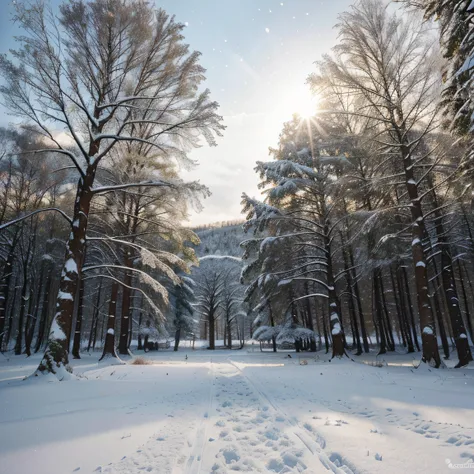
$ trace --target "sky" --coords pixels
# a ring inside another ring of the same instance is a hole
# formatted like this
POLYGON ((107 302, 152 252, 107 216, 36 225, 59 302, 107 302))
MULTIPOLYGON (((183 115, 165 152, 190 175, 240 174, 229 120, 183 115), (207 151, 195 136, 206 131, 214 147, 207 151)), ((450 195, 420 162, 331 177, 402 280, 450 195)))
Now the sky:
MULTIPOLYGON (((268 160, 268 146, 276 146, 283 122, 290 119, 293 112, 309 112, 314 104, 305 82, 308 75, 316 69, 314 63, 337 42, 337 33, 334 29, 338 16, 352 4, 353 0, 155 0, 157 6, 176 16, 176 20, 186 24, 185 39, 191 48, 202 52, 201 63, 207 70, 205 86, 211 90, 211 97, 220 104, 220 112, 227 128, 215 147, 204 146, 192 152, 190 156, 200 164, 193 171, 183 173, 183 179, 197 180, 209 187, 212 196, 203 202, 204 208, 200 213, 191 212, 189 225, 198 225, 242 218, 240 201, 243 192, 259 198, 258 177, 254 172, 255 162, 268 160)), ((14 46, 12 37, 19 32, 10 21, 10 0, 0 0, 0 54, 14 46)), ((0 125, 6 126, 11 119, 0 110, 0 125)), ((52 0, 57 5, 61 0, 52 0)))

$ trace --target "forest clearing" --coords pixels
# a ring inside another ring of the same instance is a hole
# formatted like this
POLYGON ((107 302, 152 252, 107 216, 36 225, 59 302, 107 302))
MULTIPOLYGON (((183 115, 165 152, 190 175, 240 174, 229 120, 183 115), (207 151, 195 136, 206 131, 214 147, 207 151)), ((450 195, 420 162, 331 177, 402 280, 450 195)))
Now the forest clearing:
POLYGON ((78 379, 65 382, 37 383, 34 379, 22 381, 21 376, 29 374, 38 358, 0 362, 0 389, 5 410, 1 412, 0 451, 2 473, 62 474, 76 472, 121 474, 162 473, 223 473, 232 472, 335 473, 340 474, 420 472, 449 473, 448 462, 465 466, 474 455, 474 373, 470 370, 414 371, 411 359, 406 356, 392 357, 399 366, 377 367, 341 360, 332 361, 323 354, 292 355, 291 360, 286 353, 262 353, 249 349, 245 351, 219 350, 213 353, 202 350, 180 352, 163 352, 144 356, 151 365, 97 366, 97 354, 74 363, 78 379))

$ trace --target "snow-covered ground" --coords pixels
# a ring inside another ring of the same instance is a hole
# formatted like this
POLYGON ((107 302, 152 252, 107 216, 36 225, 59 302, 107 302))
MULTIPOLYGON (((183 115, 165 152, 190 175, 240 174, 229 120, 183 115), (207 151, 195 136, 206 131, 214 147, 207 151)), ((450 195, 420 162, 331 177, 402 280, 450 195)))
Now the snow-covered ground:
POLYGON ((270 473, 446 473, 474 458, 474 370, 416 370, 411 365, 411 358, 395 357, 396 366, 374 367, 345 360, 328 362, 325 355, 269 353, 221 350, 214 352, 189 350, 185 352, 160 352, 146 355, 154 364, 98 367, 96 355, 84 355, 82 360, 74 362, 75 372, 84 376, 76 380, 52 383, 45 380, 21 380, 38 364, 38 357, 27 359, 22 357, 0 358, 0 474, 55 474, 100 472, 114 474, 165 473, 229 473, 233 472, 270 473))

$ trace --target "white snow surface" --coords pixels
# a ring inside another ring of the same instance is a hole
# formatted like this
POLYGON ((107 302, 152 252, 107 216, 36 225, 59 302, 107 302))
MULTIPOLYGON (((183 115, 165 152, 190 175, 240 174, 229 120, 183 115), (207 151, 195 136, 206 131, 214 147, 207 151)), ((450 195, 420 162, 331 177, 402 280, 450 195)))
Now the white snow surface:
MULTIPOLYGON (((36 368, 41 356, 0 357, 0 474, 41 474, 90 473, 129 474, 153 473, 162 474, 250 472, 254 473, 357 474, 442 473, 453 472, 448 465, 463 465, 474 457, 474 371, 467 369, 415 369, 410 356, 383 356, 388 365, 373 367, 346 359, 330 361, 323 353, 314 354, 260 353, 256 347, 241 351, 206 351, 186 349, 176 353, 166 352, 145 355, 151 365, 97 366, 98 353, 82 355, 82 360, 72 361, 77 378, 62 382, 44 377, 21 380, 36 368)), ((372 361, 374 356, 362 356, 372 361)))

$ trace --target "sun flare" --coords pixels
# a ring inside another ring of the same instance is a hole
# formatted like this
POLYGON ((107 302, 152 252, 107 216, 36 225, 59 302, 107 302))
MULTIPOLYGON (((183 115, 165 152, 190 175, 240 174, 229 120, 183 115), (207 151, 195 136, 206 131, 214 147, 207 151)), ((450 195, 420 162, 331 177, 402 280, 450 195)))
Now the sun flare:
POLYGON ((294 113, 298 114, 301 118, 306 119, 313 117, 317 113, 319 101, 318 97, 311 92, 308 87, 301 87, 300 89, 291 91, 283 100, 278 114, 282 121, 289 121, 294 113))

